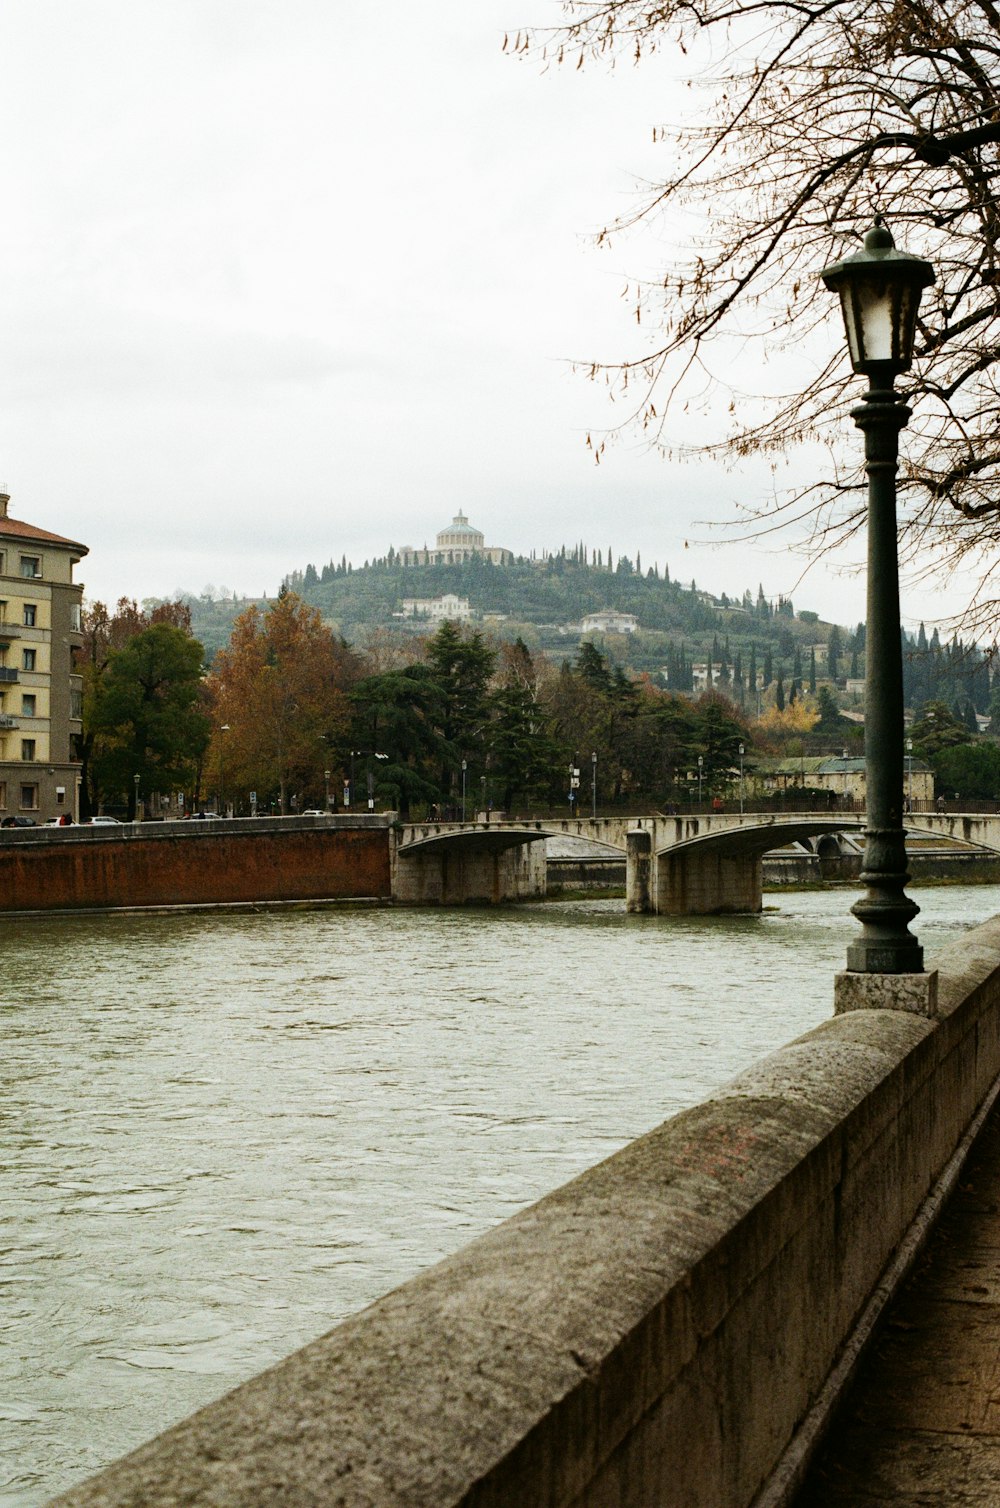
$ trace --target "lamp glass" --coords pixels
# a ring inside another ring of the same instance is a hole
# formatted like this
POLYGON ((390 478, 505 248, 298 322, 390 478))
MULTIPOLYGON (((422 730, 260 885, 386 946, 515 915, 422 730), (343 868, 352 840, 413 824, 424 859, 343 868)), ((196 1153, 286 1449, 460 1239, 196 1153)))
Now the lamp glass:
POLYGON ((828 288, 839 294, 852 363, 856 371, 870 375, 887 372, 900 373, 907 370, 912 362, 918 310, 922 289, 934 281, 934 268, 922 259, 896 250, 891 235, 879 218, 864 239, 864 250, 826 269, 821 275, 828 288))

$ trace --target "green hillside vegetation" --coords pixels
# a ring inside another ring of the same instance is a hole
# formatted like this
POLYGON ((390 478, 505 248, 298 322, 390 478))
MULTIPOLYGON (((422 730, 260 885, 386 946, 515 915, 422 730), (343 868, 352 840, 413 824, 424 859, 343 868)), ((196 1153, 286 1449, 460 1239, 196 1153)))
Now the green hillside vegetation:
MULTIPOLYGON (((809 611, 796 615, 791 600, 770 603, 759 588, 736 601, 676 580, 622 556, 612 571, 602 564, 584 563, 585 550, 579 547, 535 561, 522 558, 502 567, 482 558, 457 564, 403 567, 393 553, 355 569, 346 560, 289 574, 283 585, 321 612, 326 622, 347 642, 362 649, 375 629, 409 637, 434 631, 427 619, 399 617, 404 598, 432 599, 448 593, 468 599, 473 614, 495 638, 512 642, 520 637, 532 651, 559 661, 575 653, 582 617, 606 608, 636 616, 639 633, 591 636, 614 663, 628 671, 662 675, 670 690, 692 690, 691 665, 711 660, 722 667, 723 686, 750 685, 752 674, 784 678, 789 688, 796 679, 806 691, 817 673, 810 663, 811 648, 828 640, 832 628, 809 611)), ((250 604, 244 599, 203 597, 184 597, 208 661, 227 644, 233 619, 250 604)), ((841 673, 849 673, 856 635, 839 629, 834 640, 847 647, 841 673)))
MULTIPOLYGON (((591 557, 582 545, 538 560, 520 559, 501 567, 485 558, 445 565, 403 567, 394 553, 356 568, 345 560, 289 574, 282 586, 316 609, 340 640, 363 651, 377 630, 406 645, 433 633, 436 626, 425 618, 400 618, 404 598, 431 599, 450 593, 468 600, 477 625, 498 643, 520 639, 532 653, 560 664, 574 656, 581 637, 578 625, 587 614, 609 609, 635 615, 640 631, 629 634, 586 634, 611 664, 633 675, 645 673, 670 690, 685 693, 694 690, 693 666, 710 662, 716 667, 717 688, 751 713, 762 710, 752 689, 756 685, 781 707, 792 693, 813 694, 826 683, 837 690, 842 705, 860 707, 860 698, 847 696, 846 683, 864 679, 865 631, 822 622, 814 611, 795 611, 791 600, 768 601, 760 588, 735 601, 623 557, 609 570, 600 551, 591 557)), ((922 627, 916 636, 903 636, 906 705, 916 710, 931 699, 943 702, 975 732, 975 715, 991 712, 992 662, 975 644, 941 643, 935 630, 929 641, 922 627)), ((234 619, 253 602, 233 596, 215 600, 207 594, 183 597, 208 664, 228 645, 234 619)))

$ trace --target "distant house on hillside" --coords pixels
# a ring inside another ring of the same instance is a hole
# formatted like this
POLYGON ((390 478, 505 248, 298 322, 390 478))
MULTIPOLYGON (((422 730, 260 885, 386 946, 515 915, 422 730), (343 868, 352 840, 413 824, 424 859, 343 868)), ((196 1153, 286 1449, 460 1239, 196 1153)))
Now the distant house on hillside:
POLYGON ((432 621, 458 621, 470 619, 472 614, 469 600, 453 594, 444 594, 434 599, 403 599, 400 612, 393 616, 404 618, 425 618, 432 621))
POLYGON ((512 551, 502 547, 486 547, 484 533, 470 525, 467 517, 460 511, 448 526, 437 533, 435 549, 415 549, 409 545, 403 546, 397 553, 397 557, 404 566, 458 564, 477 558, 488 559, 498 565, 511 564, 514 558, 512 551))
POLYGON ((581 632, 620 633, 628 634, 637 632, 639 627, 637 618, 631 614, 610 610, 604 610, 585 616, 581 623, 581 632))

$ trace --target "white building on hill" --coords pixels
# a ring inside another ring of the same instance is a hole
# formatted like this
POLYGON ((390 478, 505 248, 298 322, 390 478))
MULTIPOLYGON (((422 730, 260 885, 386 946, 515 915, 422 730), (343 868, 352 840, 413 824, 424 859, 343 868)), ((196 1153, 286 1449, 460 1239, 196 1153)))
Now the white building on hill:
POLYGON ((513 552, 503 547, 486 547, 484 533, 470 525, 467 517, 460 511, 449 525, 437 533, 435 549, 415 549, 409 545, 404 546, 396 553, 403 566, 454 564, 478 558, 485 558, 500 566, 513 562, 513 552))

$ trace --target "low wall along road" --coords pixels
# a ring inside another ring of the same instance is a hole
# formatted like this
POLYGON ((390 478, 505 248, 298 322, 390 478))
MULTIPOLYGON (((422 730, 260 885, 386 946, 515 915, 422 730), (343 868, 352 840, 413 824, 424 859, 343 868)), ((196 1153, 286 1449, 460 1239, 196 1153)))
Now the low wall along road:
POLYGON ((315 1508, 390 1508, 768 1508, 784 1501, 880 1307, 893 1292, 959 1170, 972 1133, 1000 1084, 1000 918, 963 936, 932 961, 939 972, 934 1019, 902 1009, 850 1010, 771 1055, 695 1108, 681 1114, 56 1502, 64 1508, 167 1508, 184 1502, 223 1508, 315 1508))
POLYGON ((385 899, 391 898, 390 815, 328 818, 275 818, 128 824, 117 826, 20 829, 4 832, 0 844, 0 911, 62 910, 356 898, 385 899))

